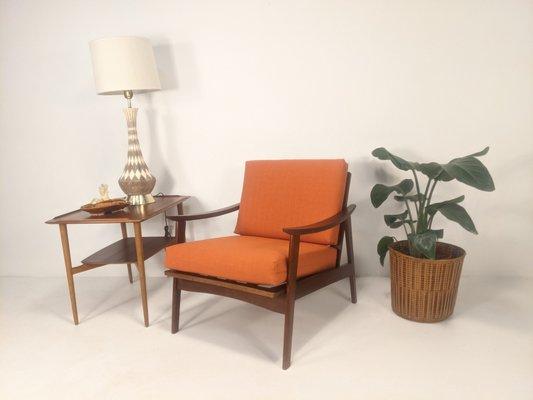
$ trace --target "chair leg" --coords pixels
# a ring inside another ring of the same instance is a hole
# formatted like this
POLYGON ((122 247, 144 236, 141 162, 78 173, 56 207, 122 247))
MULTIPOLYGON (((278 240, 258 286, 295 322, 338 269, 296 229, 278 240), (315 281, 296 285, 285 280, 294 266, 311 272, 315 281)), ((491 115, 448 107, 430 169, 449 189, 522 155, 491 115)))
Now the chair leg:
POLYGON ((352 229, 351 222, 351 218, 346 219, 346 226, 345 233, 346 237, 347 253, 348 261, 352 267, 352 272, 350 276, 349 275, 351 294, 351 302, 355 304, 357 301, 355 275, 355 264, 354 251, 352 229))
POLYGON ((298 264, 300 237, 297 235, 291 235, 289 243, 289 261, 287 271, 287 282, 286 297, 285 314, 284 335, 283 358, 283 369, 285 370, 289 368, 291 363, 292 341, 293 328, 294 310, 296 290, 297 268, 298 264))
POLYGON ((129 263, 128 262, 127 267, 129 282, 132 283, 133 283, 133 276, 132 274, 131 263, 129 263))
POLYGON ((177 278, 173 278, 172 302, 172 314, 171 321, 172 319, 171 333, 173 334, 178 332, 179 328, 180 301, 181 299, 181 290, 179 287, 179 282, 177 278))
POLYGON ((295 302, 293 298, 292 301, 288 301, 286 310, 285 314, 284 333, 283 359, 282 369, 285 370, 289 368, 291 363, 292 343, 293 326, 294 314, 294 306, 295 302))
POLYGON ((357 303, 356 283, 355 272, 355 270, 352 275, 349 277, 351 294, 351 301, 353 304, 357 303))

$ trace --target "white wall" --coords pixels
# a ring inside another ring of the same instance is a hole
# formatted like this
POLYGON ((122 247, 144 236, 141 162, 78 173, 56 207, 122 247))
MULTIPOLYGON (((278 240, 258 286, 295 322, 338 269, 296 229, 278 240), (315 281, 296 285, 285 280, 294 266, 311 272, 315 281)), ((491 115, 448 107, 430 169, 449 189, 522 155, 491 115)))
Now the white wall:
MULTIPOLYGON (((148 36, 154 44, 164 90, 152 95, 138 95, 140 138, 148 164, 158 180, 156 191, 194 195, 186 211, 208 210, 238 202, 244 160, 273 158, 344 157, 354 175, 350 200, 358 204, 354 223, 359 274, 387 274, 378 264, 374 243, 387 231, 382 221, 383 210, 372 209, 368 194, 375 181, 392 182, 398 179, 392 166, 373 159, 369 152, 381 145, 410 159, 443 161, 491 146, 491 151, 483 160, 493 174, 497 189, 494 193, 478 192, 457 183, 442 185, 439 198, 466 193, 465 207, 469 210, 481 235, 474 236, 441 219, 448 241, 462 245, 468 253, 464 274, 533 275, 528 257, 533 216, 533 5, 532 1, 406 1, 285 1, 279 0, 199 1, 154 0, 146 1, 50 1, 0 0, 0 114, 1 228, 0 275, 64 276, 58 229, 43 221, 90 201, 100 183, 109 182, 113 195, 121 195, 117 182, 125 160, 127 142, 121 97, 95 95, 88 44, 91 39, 113 35, 148 36)), ((69 229, 75 262, 120 236, 118 226, 82 226, 69 229)), ((188 233, 195 239, 232 232, 235 216, 195 224, 188 233)), ((113 266, 89 272, 94 275, 125 274, 125 268, 113 266)), ((161 276, 161 256, 149 261, 148 274, 161 276)), ((145 224, 145 233, 162 233, 162 218, 145 224)))

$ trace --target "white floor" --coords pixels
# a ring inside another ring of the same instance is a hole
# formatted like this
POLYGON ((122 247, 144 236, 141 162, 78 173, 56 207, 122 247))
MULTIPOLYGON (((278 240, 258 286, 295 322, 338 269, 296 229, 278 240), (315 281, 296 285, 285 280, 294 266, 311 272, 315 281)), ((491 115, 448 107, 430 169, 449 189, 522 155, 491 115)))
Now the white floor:
POLYGON ((170 281, 164 278, 151 278, 149 284, 150 328, 142 326, 138 284, 130 285, 125 278, 90 278, 76 277, 80 326, 72 325, 65 279, 0 278, 0 399, 270 399, 348 399, 533 399, 533 280, 506 278, 493 279, 469 277, 463 278, 455 314, 450 320, 437 324, 418 324, 395 317, 390 308, 388 278, 359 278, 358 283, 358 305, 348 302, 348 282, 342 282, 297 301, 292 366, 287 372, 281 369, 283 316, 234 300, 187 292, 182 297, 181 331, 175 335, 170 334, 170 281))

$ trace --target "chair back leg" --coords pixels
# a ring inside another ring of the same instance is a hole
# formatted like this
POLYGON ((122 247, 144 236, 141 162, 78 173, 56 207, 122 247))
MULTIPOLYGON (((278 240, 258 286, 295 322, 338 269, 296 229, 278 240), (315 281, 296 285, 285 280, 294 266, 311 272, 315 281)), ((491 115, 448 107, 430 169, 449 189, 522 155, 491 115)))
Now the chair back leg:
POLYGON ((179 286, 179 282, 178 278, 173 278, 172 302, 172 316, 171 331, 173 334, 178 332, 179 328, 180 301, 181 299, 181 290, 179 286))
POLYGON ((355 304, 357 301, 356 288, 355 265, 352 229, 351 221, 351 217, 345 221, 346 225, 345 226, 346 244, 348 263, 352 264, 352 273, 349 277, 350 286, 351 294, 351 302, 355 304))
POLYGON ((355 278, 355 274, 354 274, 349 277, 351 294, 351 301, 353 304, 357 303, 356 285, 355 278))

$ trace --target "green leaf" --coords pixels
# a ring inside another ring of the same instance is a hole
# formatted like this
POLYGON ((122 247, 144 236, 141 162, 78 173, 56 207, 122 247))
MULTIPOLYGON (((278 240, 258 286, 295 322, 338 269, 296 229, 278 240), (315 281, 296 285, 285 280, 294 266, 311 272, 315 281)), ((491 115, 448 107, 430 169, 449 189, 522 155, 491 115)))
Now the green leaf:
POLYGON ((399 221, 402 223, 398 226, 394 226, 397 227, 401 226, 407 217, 408 216, 408 212, 406 209, 403 213, 391 215, 384 215, 384 220, 387 226, 392 227, 391 225, 399 221))
POLYGON ((375 149, 372 153, 372 155, 381 160, 390 160, 395 166, 401 170, 407 171, 411 170, 416 169, 417 163, 410 162, 400 157, 394 155, 384 148, 380 147, 375 149))
POLYGON ((482 151, 471 154, 465 157, 476 157, 483 156, 487 154, 489 150, 489 148, 487 145, 482 151))
POLYGON ((412 247, 416 251, 430 259, 435 259, 436 252, 436 248, 437 234, 433 231, 426 231, 426 232, 415 234, 409 234, 408 237, 410 243, 412 247))
POLYGON ((451 176, 444 170, 443 165, 435 162, 431 162, 429 163, 423 163, 418 165, 418 170, 431 179, 435 179, 439 181, 449 181, 454 178, 451 176))
POLYGON ((377 245, 377 252, 379 256, 380 260, 380 264, 383 266, 384 265, 384 261, 386 254, 387 254, 389 245, 393 243, 396 240, 392 237, 388 236, 383 236, 380 240, 377 245))
POLYGON ((416 202, 416 201, 421 202, 425 200, 426 199, 424 195, 422 194, 416 194, 412 195, 396 195, 395 194, 394 199, 398 201, 403 202, 406 200, 416 202))
POLYGON ((453 199, 441 202, 430 204, 426 209, 426 210, 429 215, 433 215, 442 207, 447 204, 454 203, 459 203, 463 201, 465 197, 464 198, 464 195, 453 199))
POLYGON ((444 231, 443 229, 440 229, 436 230, 427 230, 427 232, 431 232, 436 234, 435 235, 437 236, 437 239, 442 239, 444 235, 444 231))
POLYGON ((488 153, 490 147, 486 147, 482 151, 451 160, 448 164, 441 164, 434 162, 417 164, 417 170, 421 172, 431 179, 435 179, 439 181, 449 181, 454 179, 483 191, 492 191, 495 189, 493 180, 486 167, 476 158, 484 155, 488 153))
POLYGON ((442 205, 438 209, 438 211, 447 218, 453 221, 458 223, 465 229, 470 232, 477 234, 478 233, 474 224, 472 220, 464 208, 458 204, 454 203, 447 203, 442 205))
POLYGON ((404 179, 398 185, 389 186, 381 184, 377 184, 372 188, 371 195, 371 201, 374 207, 377 208, 387 199, 392 192, 395 192, 404 195, 408 194, 413 188, 414 184, 411 179, 404 179))
POLYGON ((388 226, 393 229, 399 228, 400 227, 406 223, 410 223, 412 221, 408 220, 404 220, 404 221, 399 220, 394 222, 389 225, 388 226))
POLYGON ((447 174, 461 182, 483 191, 494 191, 495 188, 493 180, 487 168, 476 158, 472 156, 467 156, 460 158, 454 159, 447 164, 442 166, 447 174))

